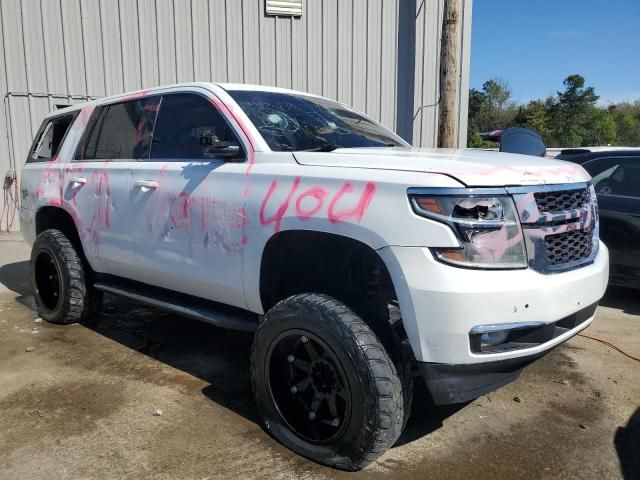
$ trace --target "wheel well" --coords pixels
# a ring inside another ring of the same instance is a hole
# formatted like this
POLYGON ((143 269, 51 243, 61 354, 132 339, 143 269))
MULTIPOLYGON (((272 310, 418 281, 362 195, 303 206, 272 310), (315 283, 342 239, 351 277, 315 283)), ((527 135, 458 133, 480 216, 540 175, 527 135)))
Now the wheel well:
POLYGON ((391 302, 396 300, 395 290, 385 264, 375 250, 359 241, 339 235, 312 231, 286 231, 275 235, 269 240, 263 252, 260 275, 260 291, 262 304, 266 312, 279 301, 292 295, 305 292, 323 293, 333 296, 357 312, 361 303, 374 296, 379 300, 391 302))
POLYGON ((260 292, 262 304, 265 312, 281 300, 296 294, 308 292, 327 294, 345 304, 361 317, 379 338, 398 367, 410 363, 414 357, 403 324, 394 286, 385 263, 375 250, 361 242, 341 235, 310 231, 284 231, 273 236, 268 242, 263 252, 260 274, 260 292))
POLYGON ((46 206, 38 210, 35 220, 36 236, 48 229, 56 229, 61 231, 70 241, 84 262, 86 263, 86 259, 78 232, 74 221, 70 214, 63 209, 58 207, 46 206))

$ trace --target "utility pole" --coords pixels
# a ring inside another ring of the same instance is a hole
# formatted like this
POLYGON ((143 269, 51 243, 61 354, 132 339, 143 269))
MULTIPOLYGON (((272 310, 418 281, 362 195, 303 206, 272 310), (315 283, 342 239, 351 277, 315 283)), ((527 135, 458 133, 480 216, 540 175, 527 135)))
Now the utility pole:
POLYGON ((460 15, 459 0, 444 0, 444 7, 441 42, 439 96, 439 124, 438 147, 450 148, 455 146, 456 105, 458 97, 458 57, 460 50, 460 40, 459 31, 460 15))

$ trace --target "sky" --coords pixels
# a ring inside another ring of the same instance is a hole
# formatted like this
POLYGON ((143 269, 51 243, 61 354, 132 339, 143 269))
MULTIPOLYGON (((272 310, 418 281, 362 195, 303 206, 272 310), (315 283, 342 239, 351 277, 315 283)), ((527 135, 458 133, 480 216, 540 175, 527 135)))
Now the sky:
POLYGON ((585 77, 587 86, 593 86, 600 97, 600 105, 627 100, 640 99, 640 0, 473 0, 470 88, 480 89, 486 80, 496 77, 506 80, 511 88, 513 99, 523 103, 536 98, 545 98, 563 88, 562 82, 568 75, 577 73, 585 77))

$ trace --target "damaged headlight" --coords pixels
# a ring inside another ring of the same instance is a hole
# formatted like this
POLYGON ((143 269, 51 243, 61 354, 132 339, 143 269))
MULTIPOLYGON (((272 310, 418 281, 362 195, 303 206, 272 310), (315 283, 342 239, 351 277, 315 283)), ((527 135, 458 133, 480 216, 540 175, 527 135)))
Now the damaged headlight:
POLYGON ((512 198, 502 190, 492 189, 438 189, 432 193, 427 189, 409 189, 410 200, 415 213, 448 224, 455 232, 461 246, 457 248, 431 248, 435 257, 442 262, 458 266, 476 268, 499 269, 527 268, 527 260, 525 246, 521 228, 512 198))

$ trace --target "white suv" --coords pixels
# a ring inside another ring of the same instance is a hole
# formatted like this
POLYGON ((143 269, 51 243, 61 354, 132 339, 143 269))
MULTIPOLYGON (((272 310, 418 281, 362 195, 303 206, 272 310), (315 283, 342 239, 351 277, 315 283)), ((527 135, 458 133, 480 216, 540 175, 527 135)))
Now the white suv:
POLYGON ((523 367, 589 325, 608 279, 608 252, 599 240, 597 204, 589 175, 577 164, 513 154, 457 150, 417 150, 375 121, 349 107, 321 97, 288 90, 244 85, 189 83, 115 96, 53 112, 44 120, 22 174, 20 215, 23 234, 32 244, 33 285, 40 315, 53 323, 73 323, 88 316, 106 291, 228 328, 256 331, 251 357, 254 393, 267 431, 292 450, 321 463, 348 470, 361 469, 396 442, 410 414, 414 376, 423 377, 436 404, 465 402, 517 378, 523 367))

